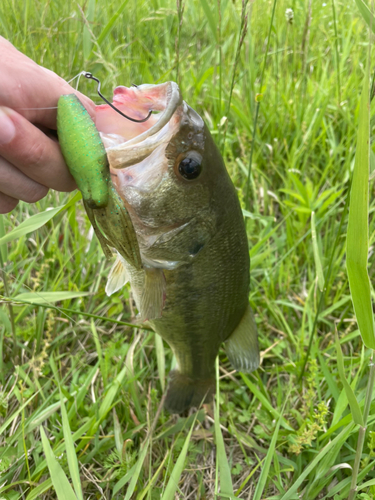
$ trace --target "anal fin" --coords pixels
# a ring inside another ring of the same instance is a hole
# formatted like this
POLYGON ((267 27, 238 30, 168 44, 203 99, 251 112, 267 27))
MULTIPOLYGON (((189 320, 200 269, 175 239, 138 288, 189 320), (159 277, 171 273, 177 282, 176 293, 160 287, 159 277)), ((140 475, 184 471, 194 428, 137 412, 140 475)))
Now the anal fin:
POLYGON ((162 317, 162 310, 164 305, 166 289, 166 284, 163 270, 159 268, 144 267, 145 276, 145 281, 143 293, 141 297, 140 308, 140 313, 143 320, 150 320, 162 317))
POLYGON ((259 365, 260 361, 257 333, 257 329, 252 309, 249 304, 243 316, 237 327, 226 341, 225 344, 225 349, 229 360, 235 369, 242 372, 249 373, 257 369, 259 365))

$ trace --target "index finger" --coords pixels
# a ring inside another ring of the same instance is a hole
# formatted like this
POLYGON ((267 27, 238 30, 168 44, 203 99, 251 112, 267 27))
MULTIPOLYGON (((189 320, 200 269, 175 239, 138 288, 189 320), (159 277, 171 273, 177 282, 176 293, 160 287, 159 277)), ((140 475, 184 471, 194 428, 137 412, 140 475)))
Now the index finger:
POLYGON ((1 54, 0 75, 0 106, 6 106, 12 108, 31 122, 52 129, 56 129, 57 103, 60 96, 64 94, 76 94, 95 121, 95 104, 86 96, 75 90, 63 79, 53 72, 37 64, 19 51, 7 40, 0 36, 0 50, 1 54))

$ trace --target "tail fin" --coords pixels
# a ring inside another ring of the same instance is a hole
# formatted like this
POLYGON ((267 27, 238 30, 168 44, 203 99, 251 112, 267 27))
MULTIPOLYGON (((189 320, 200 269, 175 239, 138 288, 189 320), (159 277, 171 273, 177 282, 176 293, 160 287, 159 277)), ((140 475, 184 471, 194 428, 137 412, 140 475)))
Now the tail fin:
POLYGON ((191 407, 199 407, 202 403, 207 402, 211 399, 215 388, 215 377, 207 379, 192 379, 182 374, 179 371, 175 370, 170 373, 170 378, 167 390, 165 405, 166 409, 171 413, 181 413, 185 410, 191 407))

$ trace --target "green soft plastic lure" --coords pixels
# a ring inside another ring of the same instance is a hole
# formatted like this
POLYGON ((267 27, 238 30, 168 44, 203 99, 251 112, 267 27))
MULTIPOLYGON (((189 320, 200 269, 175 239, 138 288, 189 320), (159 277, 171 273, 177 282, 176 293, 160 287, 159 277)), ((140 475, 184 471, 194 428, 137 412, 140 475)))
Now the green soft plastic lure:
POLYGON ((57 128, 60 145, 65 161, 81 192, 85 209, 105 254, 108 259, 113 255, 108 246, 114 247, 124 259, 137 269, 142 269, 142 263, 138 243, 135 231, 126 207, 112 184, 108 161, 103 143, 92 119, 76 95, 72 94, 61 96, 58 103, 57 128))

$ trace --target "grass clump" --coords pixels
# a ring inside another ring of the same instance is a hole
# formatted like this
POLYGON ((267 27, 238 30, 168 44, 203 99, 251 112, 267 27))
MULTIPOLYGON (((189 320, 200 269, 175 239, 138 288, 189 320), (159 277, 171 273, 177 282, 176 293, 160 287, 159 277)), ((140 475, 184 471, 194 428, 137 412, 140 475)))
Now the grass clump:
MULTIPOLYGON (((246 216, 252 264, 250 301, 256 314, 263 366, 251 376, 233 373, 223 351, 220 355, 220 381, 215 412, 208 408, 178 418, 169 415, 159 406, 172 360, 170 349, 145 328, 132 328, 132 301, 127 288, 109 298, 103 292, 109 268, 79 203, 79 196, 54 193, 34 205, 21 204, 8 216, 0 217, 0 236, 16 234, 17 238, 0 239, 3 279, 0 283, 0 496, 9 500, 53 499, 72 492, 76 498, 207 498, 344 499, 350 494, 353 465, 358 465, 356 498, 371 498, 374 493, 374 438, 375 406, 367 391, 370 375, 371 352, 364 347, 353 310, 345 260, 350 184, 355 162, 361 94, 369 42, 365 24, 354 3, 277 1, 271 25, 274 2, 249 2, 243 12, 240 2, 179 2, 152 0, 113 2, 26 2, 3 0, 0 17, 2 33, 27 55, 69 80, 84 69, 100 77, 105 95, 117 84, 155 83, 178 78, 185 100, 202 115, 221 148, 246 216), (358 416, 368 413, 361 451, 357 451, 358 416), (337 327, 342 363, 339 367, 335 331, 337 327)), ((374 182, 370 175, 368 216, 369 296, 373 298, 374 182)), ((79 88, 96 101, 95 89, 88 81, 80 81, 79 88)), ((369 109, 369 136, 374 128, 373 102, 369 109)))

